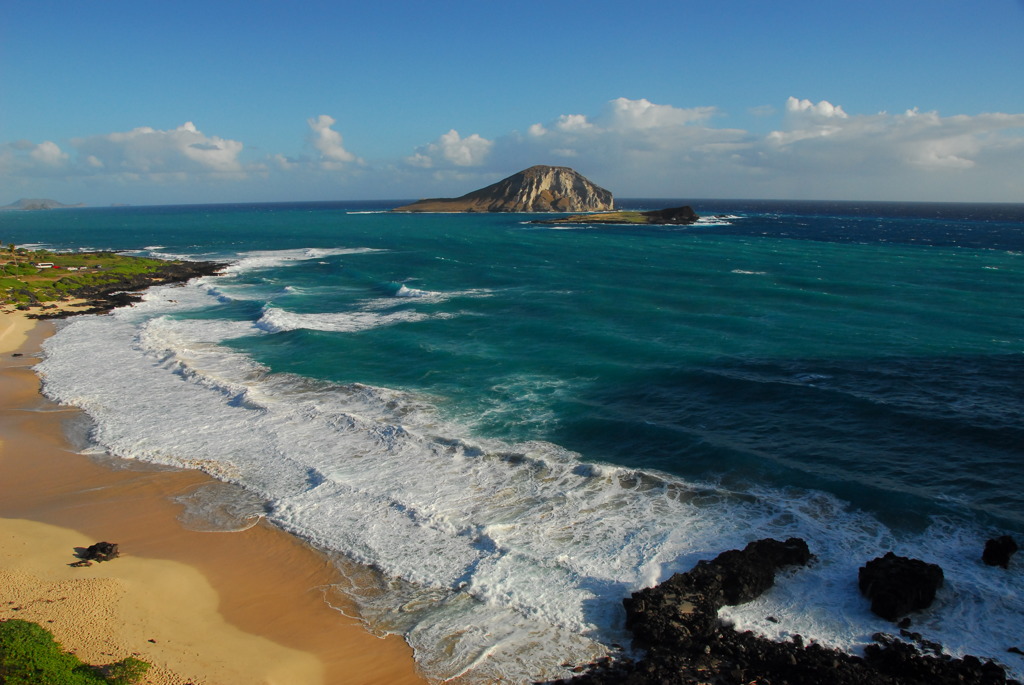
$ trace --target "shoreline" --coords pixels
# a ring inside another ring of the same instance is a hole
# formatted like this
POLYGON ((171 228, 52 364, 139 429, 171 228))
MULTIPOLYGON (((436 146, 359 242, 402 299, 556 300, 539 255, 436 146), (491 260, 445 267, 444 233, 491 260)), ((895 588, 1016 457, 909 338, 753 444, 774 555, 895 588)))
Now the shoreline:
POLYGON ((82 415, 77 409, 57 405, 42 397, 34 370, 42 341, 54 331, 51 323, 30 319, 21 312, 0 314, 0 576, 6 589, 0 617, 32 620, 53 631, 65 648, 91 664, 106 664, 133 654, 154 665, 142 682, 158 685, 211 685, 375 683, 424 683, 413 661, 411 648, 398 636, 379 638, 368 632, 330 586, 343 582, 344 574, 325 554, 263 521, 241 532, 199 532, 187 529, 176 519, 182 507, 170 499, 216 480, 200 472, 159 468, 126 460, 103 465, 69 447, 62 427, 82 415), (103 540, 120 544, 121 558, 84 568, 72 568, 74 548, 103 540))

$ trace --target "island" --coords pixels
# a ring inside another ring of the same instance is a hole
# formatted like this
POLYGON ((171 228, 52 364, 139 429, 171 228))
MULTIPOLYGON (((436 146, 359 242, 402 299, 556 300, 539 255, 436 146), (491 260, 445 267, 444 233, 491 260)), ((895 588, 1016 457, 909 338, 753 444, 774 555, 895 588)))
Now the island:
POLYGON ((65 204, 55 200, 44 198, 22 198, 15 202, 4 206, 0 206, 0 211, 33 211, 50 209, 71 208, 76 208, 86 206, 82 203, 74 204, 65 204))
POLYGON ((534 221, 533 223, 544 224, 592 225, 597 224, 620 225, 688 225, 696 223, 700 218, 689 205, 659 210, 643 211, 622 211, 604 212, 592 214, 576 214, 569 216, 534 221))
POLYGON ((606 211, 614 209, 614 200, 611 192, 596 185, 571 168, 554 166, 536 165, 517 173, 489 186, 456 198, 425 199, 393 209, 394 212, 524 212, 583 212, 606 211))

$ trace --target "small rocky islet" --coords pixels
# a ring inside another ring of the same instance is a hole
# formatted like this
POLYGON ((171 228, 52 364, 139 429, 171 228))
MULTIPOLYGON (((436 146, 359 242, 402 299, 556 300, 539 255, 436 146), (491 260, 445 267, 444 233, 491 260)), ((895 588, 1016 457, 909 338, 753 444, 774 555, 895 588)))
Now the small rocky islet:
POLYGON ((393 209, 392 211, 413 213, 428 212, 517 212, 522 213, 545 212, 587 212, 608 211, 614 209, 614 200, 611 192, 596 185, 571 168, 554 166, 535 165, 491 185, 456 198, 443 198, 425 199, 393 209))
POLYGON ((474 212, 497 213, 570 213, 570 216, 539 220, 533 223, 552 224, 664 225, 687 225, 695 223, 699 218, 690 206, 647 211, 615 211, 613 194, 568 167, 535 165, 491 185, 455 198, 425 199, 395 208, 392 212, 419 213, 459 213, 474 212))

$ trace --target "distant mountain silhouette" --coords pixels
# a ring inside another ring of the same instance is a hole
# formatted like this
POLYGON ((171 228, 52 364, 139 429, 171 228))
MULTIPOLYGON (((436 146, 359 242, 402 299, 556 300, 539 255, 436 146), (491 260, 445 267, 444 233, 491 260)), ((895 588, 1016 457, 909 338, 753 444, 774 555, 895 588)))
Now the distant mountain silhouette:
POLYGON ((15 202, 5 206, 0 206, 0 210, 38 210, 59 208, 82 207, 83 203, 69 205, 50 199, 36 199, 22 198, 15 202))

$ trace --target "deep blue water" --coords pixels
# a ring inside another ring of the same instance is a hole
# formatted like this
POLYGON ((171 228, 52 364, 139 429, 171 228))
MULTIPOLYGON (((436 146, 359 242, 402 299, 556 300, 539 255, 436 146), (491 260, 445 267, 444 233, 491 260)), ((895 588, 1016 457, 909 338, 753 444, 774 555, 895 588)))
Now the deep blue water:
MULTIPOLYGON (((96 444, 121 456, 202 468, 243 487, 278 525, 378 569, 424 607, 411 619, 386 602, 363 597, 372 627, 406 634, 430 676, 524 679, 557 673, 559 660, 622 639, 619 600, 624 594, 755 536, 803 534, 828 562, 754 607, 734 610, 738 623, 778 636, 796 632, 853 648, 878 628, 847 585, 858 564, 889 549, 938 559, 955 579, 940 610, 922 624, 952 650, 1004 653, 1024 603, 1020 567, 995 577, 975 559, 986 534, 1024 532, 1024 206, 707 200, 690 202, 705 220, 693 227, 545 227, 522 215, 391 215, 389 203, 321 203, 92 209, 0 214, 0 239, 61 249, 106 248, 234 262, 226 276, 155 293, 135 310, 70 325, 50 342, 44 372, 50 395, 83 406, 94 418, 96 444), (112 399, 145 387, 152 410, 111 410, 112 399), (992 633, 963 631, 964 622, 983 614, 994 619, 992 633), (470 635, 467 625, 486 626, 490 636, 470 635), (769 608, 782 624, 765 623, 769 608)), ((621 205, 643 208, 674 206, 683 200, 626 200, 621 205)))

